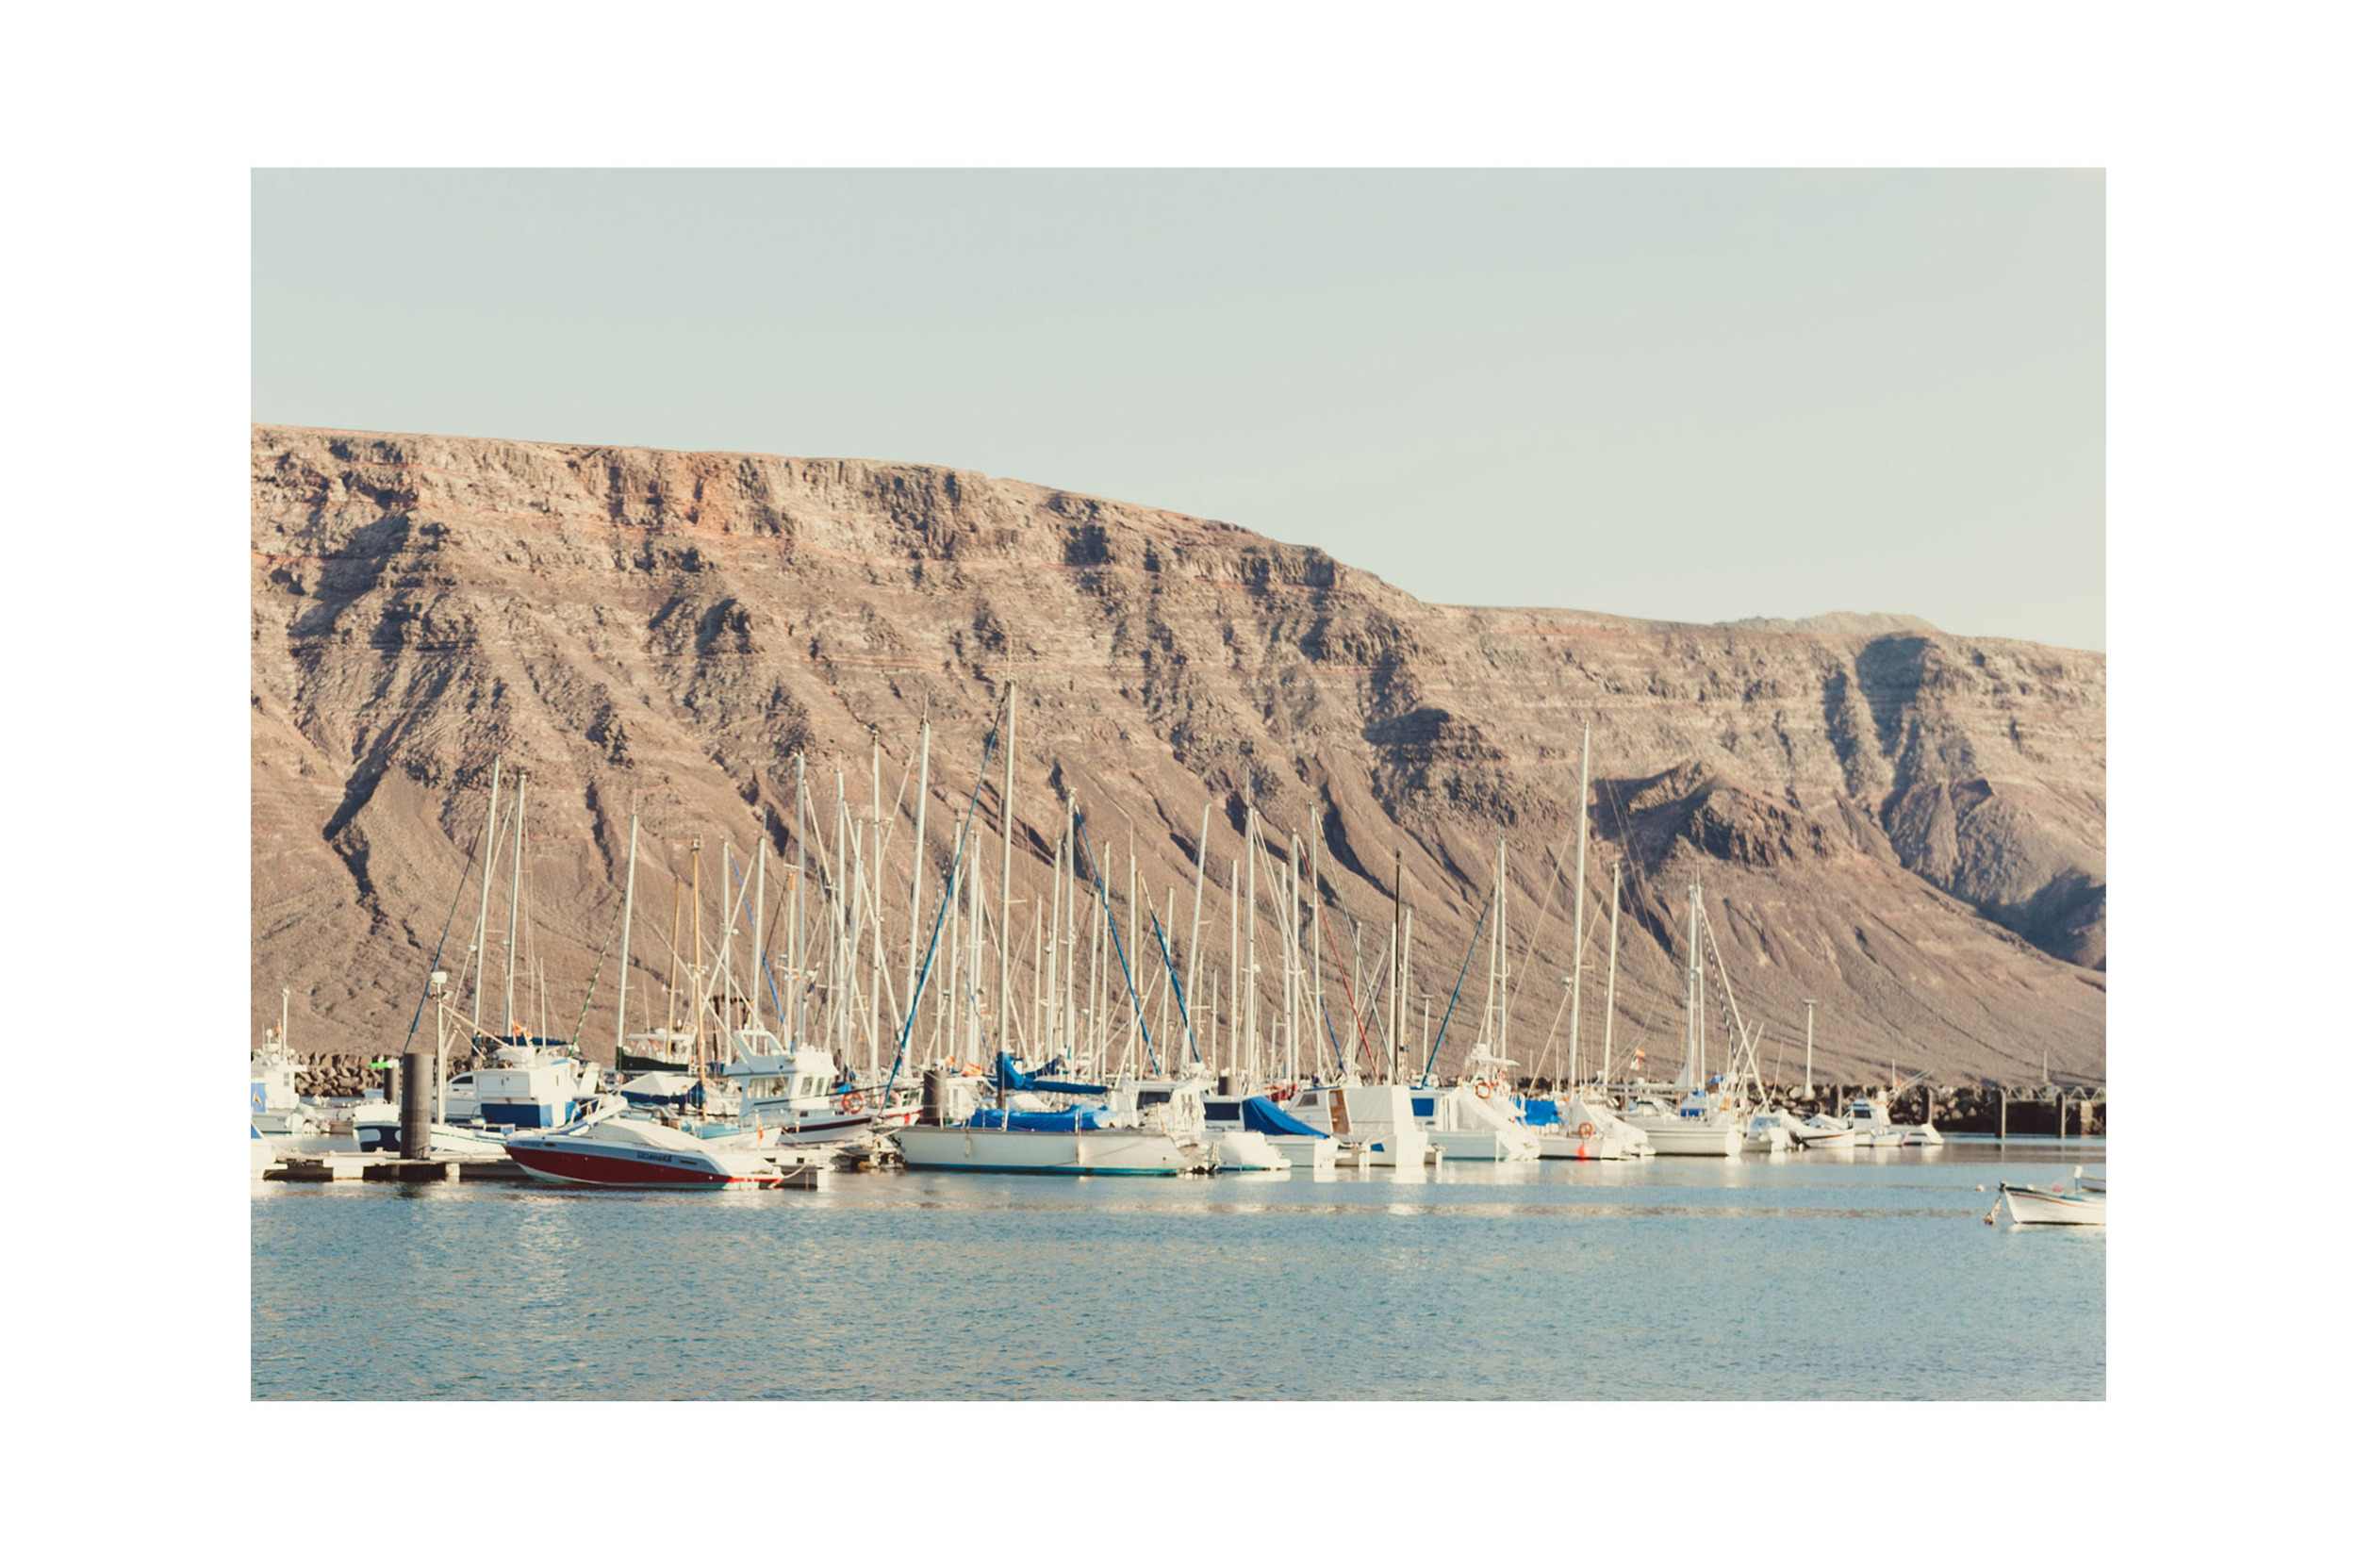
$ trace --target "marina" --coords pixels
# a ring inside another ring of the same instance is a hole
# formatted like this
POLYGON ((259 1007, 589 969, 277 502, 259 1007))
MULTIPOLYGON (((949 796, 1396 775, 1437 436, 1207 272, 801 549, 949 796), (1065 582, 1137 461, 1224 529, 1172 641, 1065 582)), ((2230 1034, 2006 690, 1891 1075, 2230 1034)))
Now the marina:
MULTIPOLYGON (((1471 942, 1423 977, 1395 862, 1384 909, 1352 909, 1325 878, 1319 839, 1269 832, 1248 800, 1225 877, 1214 875, 1210 808, 1192 837, 1193 886, 1154 893, 1093 838, 1084 803, 1065 795, 1016 860, 1010 684, 942 853, 893 853, 881 739, 871 742, 867 820, 855 823, 839 776, 832 818, 816 809, 801 758, 785 846, 692 836, 661 928, 660 1011, 643 976, 630 1012, 642 821, 630 816, 610 1003, 602 951, 577 1003, 552 998, 534 944, 523 849, 530 775, 493 765, 479 844, 451 910, 474 902, 472 932, 444 934, 400 1050, 324 1077, 291 1048, 286 1006, 251 1060, 255 1397, 1263 1398, 2102 1398, 2103 1104, 2090 1088, 1937 1088, 1927 1071, 1855 1084, 1817 1081, 1817 1004, 1803 1020, 1801 1083, 1772 1082, 1739 984, 1696 879, 1662 930, 1682 973, 1674 1071, 1657 1074, 1615 1012, 1624 884, 1616 860, 1607 900, 1564 896, 1577 960, 1540 1029, 1518 1033, 1515 1002, 1560 888, 1517 909, 1508 845, 1498 840, 1471 942), (762 1355, 714 1360, 675 1327, 717 1316, 762 1355), (407 1347, 355 1388, 342 1370, 358 1343, 407 1347)), ((901 789, 933 774, 930 730, 921 726, 901 789)), ((1562 847, 1586 888, 1587 834, 1562 847)))

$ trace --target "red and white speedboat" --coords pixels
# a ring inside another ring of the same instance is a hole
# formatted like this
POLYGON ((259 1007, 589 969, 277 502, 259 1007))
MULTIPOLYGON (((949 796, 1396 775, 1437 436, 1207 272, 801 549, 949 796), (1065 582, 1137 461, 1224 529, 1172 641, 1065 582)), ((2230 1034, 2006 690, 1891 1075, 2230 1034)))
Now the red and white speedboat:
POLYGON ((551 1131, 511 1134, 505 1145, 507 1154, 534 1177, 553 1182, 609 1187, 762 1188, 779 1186, 783 1179, 781 1168, 751 1147, 730 1146, 651 1122, 622 1117, 623 1101, 609 1097, 585 1118, 551 1131))

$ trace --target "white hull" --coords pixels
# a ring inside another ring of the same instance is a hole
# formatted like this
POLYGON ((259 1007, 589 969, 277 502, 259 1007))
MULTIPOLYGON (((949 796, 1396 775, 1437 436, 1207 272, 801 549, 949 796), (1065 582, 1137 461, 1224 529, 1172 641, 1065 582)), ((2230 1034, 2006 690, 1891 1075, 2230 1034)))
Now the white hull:
POLYGON ((1847 1151, 1856 1147, 1856 1134, 1849 1130, 1830 1131, 1807 1128, 1794 1135, 1804 1150, 1847 1151))
POLYGON ((1459 1161, 1501 1162, 1527 1161, 1538 1157, 1537 1140, 1527 1134, 1511 1134, 1486 1130, 1443 1130, 1425 1129, 1425 1135, 1428 1142, 1443 1150, 1447 1158, 1459 1161))
POLYGON ((1587 1138, 1541 1132, 1536 1134, 1540 1148, 1540 1158, 1561 1160, 1603 1160, 1622 1157, 1621 1151, 1607 1139, 1600 1135, 1587 1138))
POLYGON ((1215 1144, 1219 1170, 1289 1171, 1293 1163, 1287 1155, 1277 1149, 1267 1136, 1251 1131, 1236 1131, 1220 1135, 1215 1144))
POLYGON ((2016 1224, 2106 1225, 2104 1194, 2096 1193, 2067 1194, 2004 1185, 2002 1189, 2006 1206, 2016 1224))
POLYGON ((1909 1127, 1903 1130, 1904 1147, 1938 1147, 1944 1145, 1945 1139, 1935 1127, 1927 1124, 1918 1127, 1909 1127))
POLYGON ((1740 1129, 1730 1124, 1687 1123, 1681 1125, 1651 1122, 1640 1125, 1657 1156, 1676 1156, 1736 1158, 1741 1154, 1743 1136, 1740 1129))
POLYGON ((913 1124, 921 1108, 913 1104, 872 1115, 864 1114, 811 1115, 798 1119, 779 1119, 755 1114, 744 1118, 774 1131, 776 1144, 812 1146, 842 1142, 861 1137, 874 1131, 894 1131, 913 1124))
POLYGON ((1210 1151, 1185 1148, 1168 1133, 1137 1129, 1046 1131, 1014 1129, 908 1126, 892 1134, 910 1168, 1050 1174, 1166 1176, 1210 1169, 1210 1151))
POLYGON ((1299 1135, 1264 1135, 1265 1141, 1295 1167, 1315 1170, 1330 1170, 1336 1167, 1339 1142, 1335 1138, 1299 1135))

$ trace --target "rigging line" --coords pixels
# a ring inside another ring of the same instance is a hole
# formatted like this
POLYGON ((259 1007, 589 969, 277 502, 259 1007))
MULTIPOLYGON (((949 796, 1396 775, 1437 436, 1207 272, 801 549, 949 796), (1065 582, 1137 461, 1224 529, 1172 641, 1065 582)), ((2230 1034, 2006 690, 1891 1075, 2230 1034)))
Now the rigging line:
POLYGON ((1144 1017, 1144 1009, 1138 999, 1135 985, 1111 906, 1110 896, 1088 843, 1084 812, 1076 814, 1076 828, 1080 848, 1087 856, 1090 870, 1102 900, 1113 947, 1136 1016, 1139 1034, 1144 1044, 1148 1066, 1158 1077, 1160 1073, 1159 1060, 1144 1017))
MULTIPOLYGON (((462 877, 436 949, 434 959, 429 967, 429 976, 439 968, 444 947, 459 903, 463 897, 475 862, 475 851, 483 847, 484 830, 479 828, 466 866, 462 870, 462 877)), ((404 1055, 414 1039, 422 1015, 423 1002, 430 995, 432 983, 430 977, 425 987, 421 988, 419 1003, 404 1041, 404 1055)))
MULTIPOLYGON (((918 1003, 931 968, 952 883, 951 879, 944 878, 925 957, 896 1046, 893 1066, 884 1085, 880 1104, 889 1103, 889 1096, 901 1066, 911 1031, 918 1014, 918 1003)), ((974 790, 960 827, 951 864, 963 866, 967 836, 987 775, 989 761, 1011 710, 1011 697, 1001 702, 1000 717, 987 735, 974 790)))
MULTIPOLYGON (((1371 1074, 1376 1068, 1376 1054, 1367 1034, 1365 1023, 1336 945, 1333 932, 1329 924, 1326 933, 1330 953, 1334 957, 1338 972, 1338 980, 1350 1008, 1355 1029, 1364 1051, 1366 1065, 1371 1074)), ((1337 903, 1337 911, 1350 925, 1356 937, 1358 923, 1346 907, 1337 903)))
MULTIPOLYGON (((1377 999, 1372 988, 1365 1008, 1365 1015, 1376 1033, 1386 1041, 1381 1052, 1388 1057, 1393 1046, 1390 1033, 1393 1022, 1377 1011, 1375 1004, 1377 999)), ((1400 935, 1398 929, 1387 926, 1385 946, 1379 954, 1372 975, 1376 986, 1381 985, 1390 966, 1393 947, 1400 935)), ((1345 913, 1345 918, 1349 919, 1354 937, 1354 956, 1361 951, 1364 924, 1345 913)), ((1404 970, 1401 982, 1409 983, 1404 970)))
MULTIPOLYGON (((1551 908, 1554 895, 1562 879, 1564 856, 1571 847, 1574 835, 1584 828, 1586 819, 1585 802, 1581 801, 1575 816, 1574 824, 1557 850, 1553 868, 1540 914, 1533 925, 1524 950, 1524 963, 1506 1008, 1501 1031, 1510 1029, 1513 1008, 1518 1005, 1523 987, 1527 983, 1538 939, 1551 908)), ((1584 952, 1574 951, 1574 961, 1575 968, 1584 958, 1584 952)), ((1574 898, 1579 897, 1579 890, 1574 890, 1574 898)))
POLYGON ((573 1033, 568 1044, 577 1043, 593 1001, 598 982, 605 960, 612 948, 615 935, 618 933, 621 923, 621 908, 618 903, 606 940, 592 972, 573 1033))
POLYGON ((1421 1077, 1429 1081, 1432 1066, 1438 1056, 1470 966, 1470 962, 1477 946, 1489 914, 1495 906, 1496 900, 1492 899, 1485 902, 1468 947, 1459 976, 1439 1031, 1430 1048, 1421 1077))
POLYGON ((1192 1024, 1164 934, 1148 899, 1146 912, 1152 923, 1174 996, 1177 1000, 1189 1048, 1198 1065, 1203 1060, 1195 1042, 1192 1024))

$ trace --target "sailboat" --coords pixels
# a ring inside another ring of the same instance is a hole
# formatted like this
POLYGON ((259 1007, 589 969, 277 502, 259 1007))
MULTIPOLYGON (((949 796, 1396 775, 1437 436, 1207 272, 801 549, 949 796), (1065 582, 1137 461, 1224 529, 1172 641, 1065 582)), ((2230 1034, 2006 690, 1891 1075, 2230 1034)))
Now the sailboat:
POLYGON ((1632 1094, 1624 1118, 1646 1133, 1656 1153, 1665 1156, 1736 1158, 1742 1152, 1744 1133, 1722 1086, 1724 1081, 1705 1079, 1705 978, 1701 956, 1701 903, 1699 884, 1690 884, 1686 1021, 1686 1056, 1670 1094, 1684 1096, 1673 1107, 1660 1095, 1632 1094))

